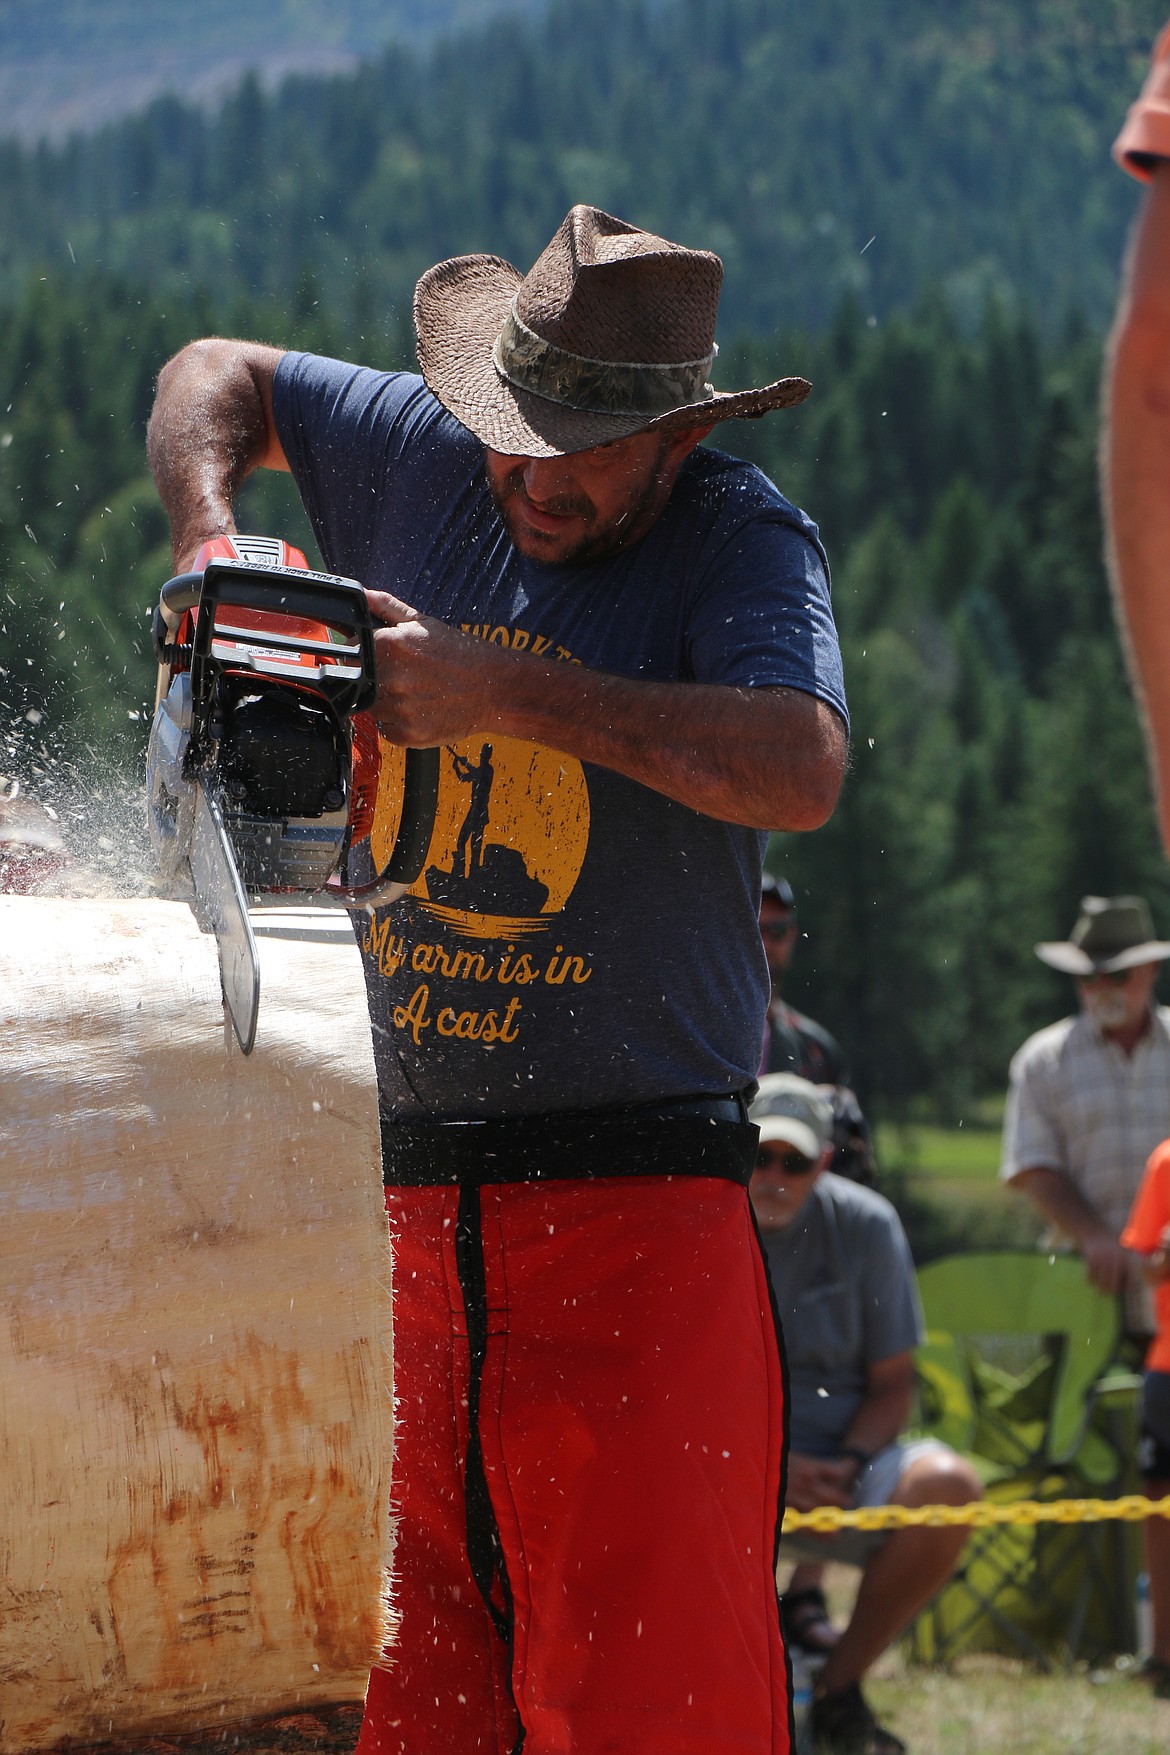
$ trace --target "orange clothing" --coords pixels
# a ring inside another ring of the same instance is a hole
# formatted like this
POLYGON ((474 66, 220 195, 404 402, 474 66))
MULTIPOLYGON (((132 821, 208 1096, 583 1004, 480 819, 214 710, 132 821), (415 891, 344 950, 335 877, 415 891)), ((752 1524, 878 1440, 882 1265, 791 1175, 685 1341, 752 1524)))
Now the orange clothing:
MULTIPOLYGON (((1148 1256, 1157 1248, 1164 1228, 1170 1224, 1170 1140, 1166 1140, 1151 1154, 1129 1218, 1120 1238, 1122 1246, 1148 1256)), ((1155 1289, 1156 1332, 1144 1362, 1147 1369, 1170 1373, 1170 1280, 1163 1280, 1155 1289)))
POLYGON ((1139 96, 1128 112, 1126 121, 1113 147, 1113 156, 1121 167, 1142 181, 1149 181, 1152 170, 1151 160, 1170 157, 1170 25, 1166 25, 1157 40, 1148 74, 1139 96))

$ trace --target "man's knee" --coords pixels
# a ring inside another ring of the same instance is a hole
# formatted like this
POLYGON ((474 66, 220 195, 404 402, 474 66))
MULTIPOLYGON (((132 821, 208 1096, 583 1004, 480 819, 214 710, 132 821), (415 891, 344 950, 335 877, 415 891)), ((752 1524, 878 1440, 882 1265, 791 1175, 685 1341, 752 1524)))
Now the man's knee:
POLYGON ((983 1498, 982 1482, 969 1460, 945 1447, 939 1446, 928 1453, 913 1460, 903 1472, 891 1502, 917 1507, 930 1504, 963 1505, 983 1498))

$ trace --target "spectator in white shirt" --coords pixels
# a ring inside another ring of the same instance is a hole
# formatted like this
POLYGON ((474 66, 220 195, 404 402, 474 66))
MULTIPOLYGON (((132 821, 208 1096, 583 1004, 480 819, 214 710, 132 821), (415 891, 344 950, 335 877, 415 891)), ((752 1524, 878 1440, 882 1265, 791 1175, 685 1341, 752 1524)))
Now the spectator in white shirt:
POLYGON ((1026 1195, 1050 1224, 1071 1240, 1084 1258, 1088 1278, 1105 1293, 1125 1295, 1125 1327, 1140 1336, 1152 1329, 1150 1306, 1139 1270, 1119 1240, 1150 1152, 1170 1134, 1170 1010, 1156 1005, 1153 996, 1160 963, 1170 955, 1170 943, 1156 939, 1149 909, 1142 897, 1084 898, 1070 940, 1036 945, 1036 954, 1048 965, 1075 977, 1080 1012, 1036 1033, 1025 1042, 1012 1061, 1000 1177, 1026 1195))

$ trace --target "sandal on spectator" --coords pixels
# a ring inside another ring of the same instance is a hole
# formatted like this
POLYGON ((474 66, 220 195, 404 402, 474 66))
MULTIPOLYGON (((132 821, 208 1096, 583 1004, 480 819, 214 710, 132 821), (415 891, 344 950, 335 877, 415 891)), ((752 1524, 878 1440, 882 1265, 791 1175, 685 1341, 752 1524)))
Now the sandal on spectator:
POLYGON ((906 1755, 906 1744, 893 1733, 879 1724, 857 1684, 845 1688, 814 1699, 809 1715, 810 1741, 815 1755, 906 1755))
POLYGON ((781 1619, 786 1644, 798 1647, 809 1657, 826 1657, 841 1638, 840 1632, 831 1622, 824 1593, 817 1587, 809 1587, 781 1595, 781 1619))

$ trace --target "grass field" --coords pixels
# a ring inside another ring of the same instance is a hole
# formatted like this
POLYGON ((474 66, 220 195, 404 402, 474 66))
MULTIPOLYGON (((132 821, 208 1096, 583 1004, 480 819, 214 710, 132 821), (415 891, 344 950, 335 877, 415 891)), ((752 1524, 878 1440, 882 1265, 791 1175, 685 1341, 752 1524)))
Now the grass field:
MULTIPOLYGON (((967 1654, 948 1667, 928 1668, 909 1662, 904 1647, 895 1644, 874 1666, 864 1687, 878 1718, 906 1740, 911 1755, 1056 1755, 1163 1755, 1170 1746, 1170 1702, 1156 1701, 1138 1674, 1136 1661, 1123 1659, 1101 1670, 1056 1667, 1050 1675, 1007 1657, 967 1654)), ((850 1568, 829 1566, 825 1589, 836 1621, 846 1620, 859 1575, 850 1568)))
POLYGON ((959 1249, 1026 1248, 1035 1244, 1042 1227, 1030 1204, 999 1181, 1003 1104, 994 1100, 980 1105, 962 1124, 948 1127, 928 1122, 901 1125, 879 1124, 874 1135, 882 1189, 898 1206, 918 1262, 959 1249))
POLYGON ((997 1183, 1000 1158, 1001 1135, 999 1128, 980 1125, 949 1128, 925 1125, 906 1127, 879 1126, 875 1143, 880 1163, 903 1168, 908 1174, 925 1179, 975 1184, 982 1188, 993 1188, 997 1183))
POLYGON ((1170 1744, 1170 1702, 1155 1701, 1133 1666, 1097 1672, 1076 1671, 1046 1675, 1010 1659, 972 1655, 959 1659, 952 1671, 908 1666, 897 1649, 879 1663, 866 1690, 879 1717, 906 1740, 912 1755, 1029 1755, 1164 1755, 1170 1744))

